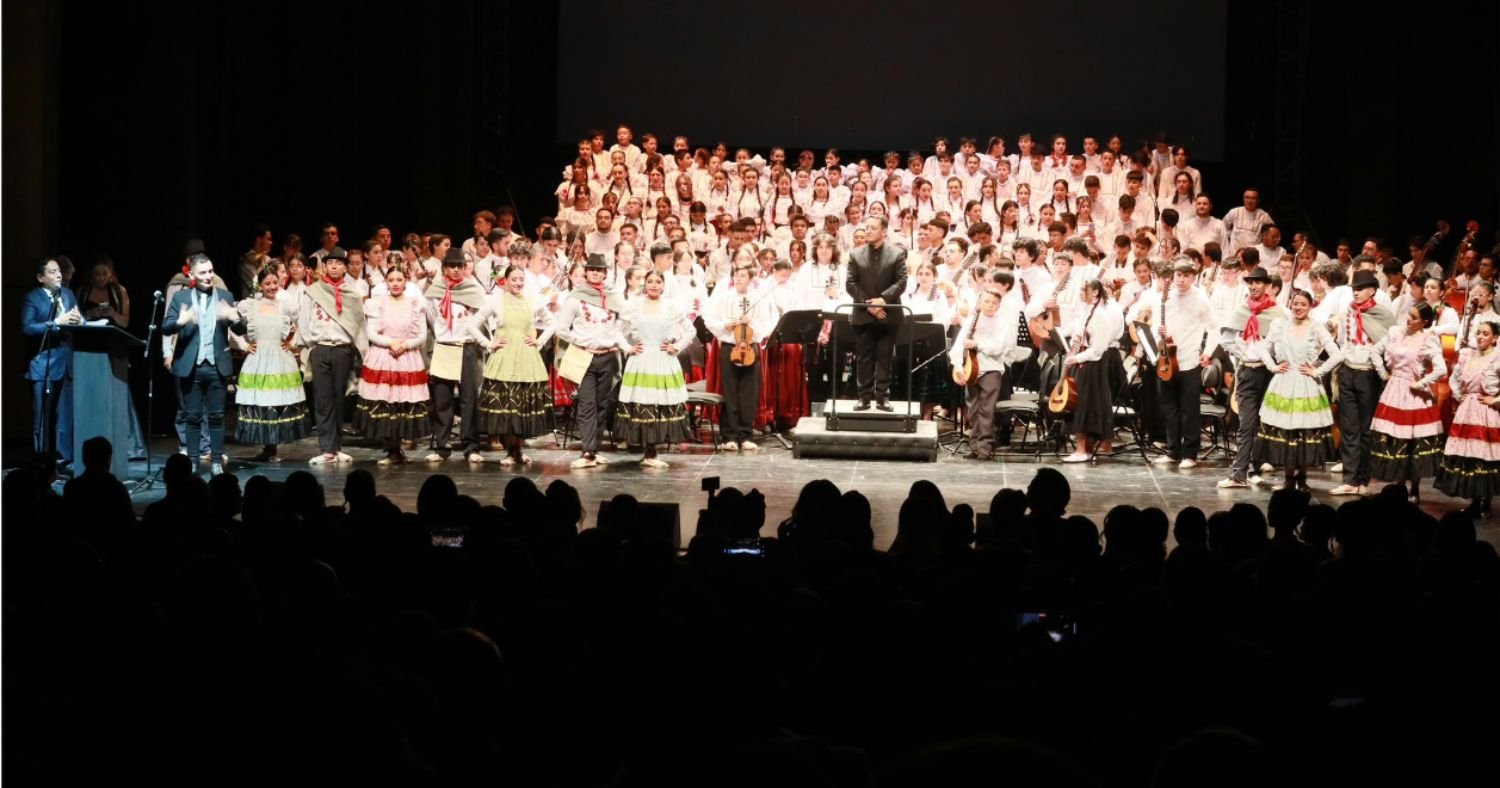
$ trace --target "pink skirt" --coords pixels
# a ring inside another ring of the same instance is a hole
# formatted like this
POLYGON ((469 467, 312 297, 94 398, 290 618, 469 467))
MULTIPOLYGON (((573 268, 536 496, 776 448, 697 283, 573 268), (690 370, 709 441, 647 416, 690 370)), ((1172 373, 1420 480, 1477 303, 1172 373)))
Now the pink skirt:
POLYGON ((1477 396, 1472 395, 1465 398, 1459 405, 1443 453, 1451 457, 1463 457, 1489 462, 1500 462, 1500 412, 1480 402, 1477 396))
POLYGON ((1393 377, 1388 381, 1379 401, 1371 426, 1372 431, 1394 438, 1404 440, 1443 435, 1443 427, 1440 406, 1430 394, 1420 394, 1411 390, 1412 379, 1393 377))
POLYGON ((403 403, 427 402, 430 398, 427 372, 421 351, 415 349, 406 351, 398 357, 394 356, 385 347, 371 346, 364 357, 358 387, 358 394, 361 399, 368 401, 403 403))

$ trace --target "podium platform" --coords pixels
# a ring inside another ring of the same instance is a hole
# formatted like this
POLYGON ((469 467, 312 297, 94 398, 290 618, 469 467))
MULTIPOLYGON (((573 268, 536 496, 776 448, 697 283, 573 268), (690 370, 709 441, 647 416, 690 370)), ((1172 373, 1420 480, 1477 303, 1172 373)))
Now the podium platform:
MULTIPOLYGON (((851 429, 849 421, 840 412, 840 429, 830 430, 824 418, 805 417, 800 420, 794 433, 793 458, 810 457, 936 461, 938 454, 938 435, 936 422, 917 420, 913 431, 906 432, 899 429, 882 431, 851 429)), ((884 417, 883 422, 900 424, 906 417, 899 409, 895 414, 876 413, 884 417)), ((871 423, 882 424, 880 419, 871 423)))
POLYGON ((872 404, 868 410, 855 411, 858 400, 828 400, 823 411, 827 431, 901 432, 912 433, 916 431, 921 411, 920 403, 908 401, 890 401, 891 413, 880 410, 872 404))

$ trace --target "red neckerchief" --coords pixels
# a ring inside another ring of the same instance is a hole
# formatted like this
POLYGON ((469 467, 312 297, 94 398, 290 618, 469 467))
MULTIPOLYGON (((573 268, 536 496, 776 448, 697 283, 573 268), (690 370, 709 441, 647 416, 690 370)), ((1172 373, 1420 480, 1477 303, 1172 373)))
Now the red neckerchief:
POLYGON ((331 287, 334 293, 335 297, 336 312, 342 314, 342 305, 341 286, 343 279, 335 280, 329 278, 325 275, 322 281, 331 287))
POLYGON ((602 282, 598 285, 594 285, 586 281, 585 285, 595 290, 599 293, 601 307, 607 310, 606 288, 602 282))
POLYGON ((464 281, 461 275, 457 280, 444 276, 446 287, 440 306, 441 313, 447 321, 449 331, 453 331, 452 300, 452 289, 464 281))
POLYGON ((1247 303, 1250 311, 1250 316, 1243 332, 1243 336, 1246 342, 1252 342, 1259 341, 1262 337, 1258 318, 1258 314, 1275 305, 1275 299, 1266 293, 1258 301, 1252 300, 1247 303))
POLYGON ((1351 304, 1355 321, 1355 335, 1353 338, 1353 343, 1361 345, 1366 344, 1370 344, 1368 336, 1365 331, 1362 318, 1363 313, 1368 311, 1374 307, 1376 302, 1373 297, 1362 304, 1356 302, 1351 304))

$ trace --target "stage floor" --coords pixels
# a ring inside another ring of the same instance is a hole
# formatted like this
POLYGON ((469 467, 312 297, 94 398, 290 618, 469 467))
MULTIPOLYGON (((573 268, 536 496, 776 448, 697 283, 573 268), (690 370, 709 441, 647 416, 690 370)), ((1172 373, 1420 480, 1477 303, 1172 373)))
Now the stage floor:
MULTIPOLYGON (((795 459, 773 439, 764 439, 755 453, 715 453, 705 445, 660 454, 672 467, 660 470, 639 467, 640 453, 604 452, 611 465, 576 471, 568 466, 578 453, 557 448, 549 437, 526 451, 535 463, 503 469, 498 453, 485 453, 491 461, 474 466, 456 456, 442 464, 420 462, 425 451, 407 452, 418 460, 402 466, 377 466, 382 451, 359 440, 345 448, 356 460, 354 464, 311 466, 306 461, 318 451, 314 438, 281 447, 281 463, 252 463, 244 460, 258 453, 259 447, 230 445, 230 470, 243 482, 258 474, 279 481, 298 470, 309 471, 324 483, 329 504, 340 503, 343 478, 356 467, 374 473, 379 492, 405 510, 414 510, 418 490, 430 473, 444 473, 455 479, 460 492, 487 504, 499 504, 507 480, 516 475, 530 476, 542 488, 559 478, 578 488, 587 512, 585 524, 592 527, 599 502, 625 492, 644 502, 679 503, 684 546, 696 531, 697 513, 707 501, 700 484, 705 477, 719 477, 722 487, 758 488, 767 500, 766 536, 788 515, 802 486, 810 480, 829 479, 845 491, 858 490, 870 499, 877 547, 888 547, 895 535, 900 507, 913 481, 929 478, 941 488, 949 507, 965 502, 981 513, 987 511, 991 497, 1002 487, 1024 489, 1040 466, 1056 467, 1069 481, 1073 490, 1069 513, 1085 515, 1101 526, 1105 512, 1119 504, 1162 508, 1172 516, 1183 507, 1196 506, 1210 514, 1242 501, 1265 505, 1271 489, 1218 490, 1215 483, 1225 477, 1227 462, 1209 461, 1187 471, 1144 463, 1138 453, 1100 461, 1096 464, 1063 464, 1051 455, 998 458, 989 462, 967 460, 941 449, 938 462, 825 459, 795 459)), ((1325 495, 1340 482, 1337 475, 1324 471, 1309 474, 1315 501, 1337 505, 1350 499, 1325 495)), ((1422 509, 1436 516, 1468 504, 1425 489, 1422 509)), ((1500 546, 1500 520, 1477 520, 1480 538, 1500 546)), ((164 494, 160 483, 133 496, 138 511, 164 494)), ((176 445, 168 438, 153 441, 157 465, 176 445)), ((145 462, 131 462, 131 478, 144 478, 145 462)))

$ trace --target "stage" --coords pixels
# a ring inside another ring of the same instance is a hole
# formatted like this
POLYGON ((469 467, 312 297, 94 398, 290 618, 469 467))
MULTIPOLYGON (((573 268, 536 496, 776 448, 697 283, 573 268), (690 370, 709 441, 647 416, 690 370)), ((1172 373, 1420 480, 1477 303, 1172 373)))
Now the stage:
MULTIPOLYGON (((701 480, 718 476, 722 487, 757 488, 766 497, 766 536, 788 515, 803 484, 814 479, 831 479, 842 491, 858 490, 870 500, 877 548, 888 548, 895 536, 899 511, 913 480, 928 479, 939 485, 950 508, 964 502, 984 514, 994 493, 1004 487, 1024 489, 1040 466, 1056 468, 1070 481, 1073 495, 1068 513, 1086 516, 1102 527, 1105 512, 1118 504, 1161 508, 1172 517, 1183 507, 1196 506, 1208 513, 1245 501, 1265 507, 1271 488, 1220 490, 1214 485, 1227 474, 1225 462, 1205 462, 1190 470, 1146 464, 1137 452, 1090 464, 1063 464, 1050 454, 1001 457, 989 462, 967 460, 940 449, 937 462, 825 459, 797 459, 772 438, 759 439, 758 453, 714 453, 707 445, 660 454, 672 467, 660 470, 641 468, 639 452, 601 452, 610 465, 575 471, 568 466, 578 452, 556 448, 551 437, 543 437, 526 452, 535 462, 507 469, 498 464, 501 454, 486 452, 489 462, 473 466, 457 456, 443 463, 422 463, 425 450, 407 452, 417 460, 400 466, 377 466, 381 450, 355 438, 345 451, 357 460, 353 464, 310 466, 306 461, 317 452, 315 438, 281 447, 281 463, 250 463, 260 447, 229 445, 229 470, 243 482, 258 474, 279 482, 295 471, 309 471, 324 484, 329 505, 340 503, 343 478, 356 467, 374 474, 378 491, 405 510, 414 510, 419 489, 429 474, 442 473, 453 477, 460 492, 487 504, 499 504, 505 483, 515 475, 526 475, 543 488, 558 478, 578 488, 585 507, 585 527, 593 527, 599 502, 625 492, 644 502, 668 502, 680 505, 683 546, 695 534, 698 510, 706 503, 701 480)), ((1328 496, 1325 492, 1340 483, 1338 476, 1325 470, 1308 474, 1315 502, 1336 506, 1353 498, 1328 496)), ((1424 488, 1423 510, 1437 517, 1468 504, 1424 488)), ((1476 520, 1479 538, 1500 546, 1500 520, 1476 520)), ((138 511, 165 493, 159 483, 132 496, 138 511)), ((171 439, 156 439, 153 444, 157 465, 176 447, 171 439)), ((131 462, 131 478, 144 477, 145 462, 131 462)))

